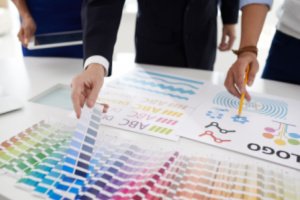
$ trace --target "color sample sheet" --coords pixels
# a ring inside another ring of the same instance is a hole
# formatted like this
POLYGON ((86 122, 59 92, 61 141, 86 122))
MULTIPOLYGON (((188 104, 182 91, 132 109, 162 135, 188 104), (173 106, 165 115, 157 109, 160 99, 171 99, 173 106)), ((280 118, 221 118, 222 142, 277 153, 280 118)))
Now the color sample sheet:
POLYGON ((294 100, 273 96, 251 93, 253 98, 251 102, 245 102, 243 110, 242 116, 237 116, 237 111, 239 104, 239 100, 228 93, 225 89, 200 80, 195 80, 184 77, 170 75, 148 70, 140 70, 136 70, 106 84, 101 95, 101 101, 110 104, 109 112, 103 116, 102 121, 103 124, 136 132, 177 141, 179 135, 184 137, 249 155, 294 168, 300 169, 300 119, 298 113, 300 106, 300 102, 294 100))
POLYGON ((192 155, 178 149, 167 149, 154 144, 148 145, 127 140, 122 139, 109 133, 102 133, 99 129, 102 107, 97 106, 93 109, 84 108, 81 118, 75 128, 71 128, 66 125, 46 122, 41 122, 26 130, 1 144, 1 152, 0 159, 2 176, 12 175, 16 177, 16 186, 35 195, 48 199, 76 199, 85 200, 98 199, 103 200, 110 199, 115 200, 168 199, 172 200, 193 199, 218 199, 222 200, 233 199, 300 199, 300 181, 298 171, 281 167, 271 167, 267 164, 261 165, 236 159, 231 160, 203 153, 192 155))
POLYGON ((204 82, 177 76, 159 73, 152 71, 145 71, 141 69, 130 73, 106 84, 101 93, 101 102, 108 103, 110 108, 107 114, 103 115, 102 122, 103 124, 127 130, 172 140, 178 140, 178 130, 187 114, 192 112, 192 107, 199 104, 196 98, 192 98, 202 93, 204 82))
POLYGON ((273 96, 251 93, 252 97, 251 102, 245 102, 241 116, 237 116, 237 112, 239 104, 239 100, 228 93, 219 87, 210 85, 205 97, 207 102, 199 106, 195 110, 189 117, 185 124, 185 128, 182 129, 182 136, 219 147, 224 148, 260 158, 300 170, 300 121, 299 114, 300 102, 293 100, 273 96))

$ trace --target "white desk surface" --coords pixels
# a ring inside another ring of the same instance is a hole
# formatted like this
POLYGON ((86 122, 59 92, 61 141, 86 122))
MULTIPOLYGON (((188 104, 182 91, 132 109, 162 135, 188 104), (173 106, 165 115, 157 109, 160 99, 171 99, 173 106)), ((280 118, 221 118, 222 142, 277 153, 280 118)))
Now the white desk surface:
MULTIPOLYGON (((39 94, 49 88, 59 83, 70 85, 71 81, 74 76, 82 71, 82 59, 44 58, 33 58, 29 57, 24 59, 0 59, 0 93, 8 94, 17 96, 25 101, 25 105, 22 110, 0 115, 0 142, 9 138, 39 121, 45 119, 68 116, 70 113, 61 109, 28 102, 29 99, 39 94)), ((274 164, 222 149, 217 148, 197 142, 182 138, 177 142, 172 142, 144 135, 107 127, 103 127, 104 130, 114 130, 115 134, 130 140, 153 142, 166 146, 179 146, 190 151, 200 151, 230 157, 238 158, 249 161, 253 161, 274 166, 274 164)), ((221 74, 217 72, 211 72, 207 71, 178 68, 136 65, 132 63, 121 63, 115 62, 113 76, 121 75, 136 67, 144 67, 158 70, 161 72, 185 76, 208 81, 218 85, 223 85, 225 74, 221 74)), ((250 90, 256 92, 270 94, 300 100, 300 86, 272 81, 263 80, 258 77, 255 83, 250 90)), ((1 176, 0 199, 34 199, 30 194, 22 190, 16 189, 13 185, 17 179, 1 176)), ((300 173, 295 171, 298 175, 300 173)))

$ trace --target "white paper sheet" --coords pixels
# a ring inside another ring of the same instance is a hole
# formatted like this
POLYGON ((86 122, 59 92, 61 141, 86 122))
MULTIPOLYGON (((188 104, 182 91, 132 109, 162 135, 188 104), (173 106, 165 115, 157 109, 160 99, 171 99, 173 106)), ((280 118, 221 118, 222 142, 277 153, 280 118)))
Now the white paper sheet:
POLYGON ((198 107, 188 118, 183 126, 181 136, 209 144, 215 146, 231 150, 270 161, 297 169, 300 169, 300 120, 299 113, 300 102, 293 100, 267 95, 252 93, 252 101, 244 103, 243 111, 241 117, 237 116, 237 111, 239 104, 239 99, 235 98, 219 87, 206 84, 206 87, 210 87, 209 92, 206 93, 206 103, 198 107))
POLYGON ((167 139, 174 140, 178 140, 179 128, 187 113, 191 113, 193 107, 199 104, 196 97, 202 90, 204 82, 183 77, 159 73, 152 71, 136 70, 106 84, 100 96, 101 102, 110 104, 110 108, 107 114, 103 116, 102 122, 103 124, 128 130, 167 139))
POLYGON ((101 94, 101 101, 110 105, 109 112, 103 116, 102 123, 110 126, 171 140, 178 140, 179 136, 184 137, 251 156, 267 160, 282 165, 291 167, 296 169, 300 169, 300 102, 294 100, 268 95, 252 93, 252 102, 245 102, 241 118, 237 116, 237 109, 239 105, 239 99, 232 96, 222 87, 213 85, 204 81, 158 73, 154 71, 135 70, 106 84, 101 94))

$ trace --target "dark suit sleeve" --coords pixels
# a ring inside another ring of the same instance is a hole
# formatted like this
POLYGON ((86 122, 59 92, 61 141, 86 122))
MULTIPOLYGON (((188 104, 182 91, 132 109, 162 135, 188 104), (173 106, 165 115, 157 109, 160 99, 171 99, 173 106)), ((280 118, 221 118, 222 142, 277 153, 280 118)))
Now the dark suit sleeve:
POLYGON ((124 4, 125 0, 83 0, 82 11, 81 16, 82 14, 83 40, 84 56, 84 60, 91 56, 96 55, 100 55, 104 57, 108 60, 110 64, 109 68, 108 75, 111 75, 112 58, 114 47, 116 40, 121 17, 124 4))
POLYGON ((220 4, 221 13, 223 24, 233 24, 237 23, 238 19, 239 7, 239 0, 220 0, 221 6, 220 4))

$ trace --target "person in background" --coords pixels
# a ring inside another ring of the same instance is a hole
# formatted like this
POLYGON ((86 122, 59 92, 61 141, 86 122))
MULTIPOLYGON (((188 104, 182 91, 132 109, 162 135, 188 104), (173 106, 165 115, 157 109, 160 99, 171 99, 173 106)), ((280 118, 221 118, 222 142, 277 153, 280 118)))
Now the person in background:
POLYGON ((300 53, 300 0, 285 0, 285 1, 280 11, 279 21, 277 25, 277 29, 272 41, 271 47, 269 53, 263 73, 262 78, 279 81, 296 84, 300 85, 300 63, 299 59, 300 53))
POLYGON ((8 4, 7 0, 0 0, 0 37, 7 34, 11 29, 11 25, 9 13, 8 8, 8 4))
POLYGON ((68 31, 81 30, 81 8, 82 0, 12 0, 16 6, 20 15, 21 21, 21 26, 18 35, 18 37, 23 46, 22 48, 24 56, 43 56, 60 57, 64 57, 83 58, 83 50, 82 45, 78 45, 72 46, 51 48, 35 50, 29 50, 26 48, 32 36, 36 34, 42 34, 68 31))
POLYGON ((240 98, 241 94, 245 92, 245 98, 250 102, 250 96, 244 85, 243 85, 246 69, 249 64, 250 67, 247 85, 250 86, 252 85, 259 67, 257 59, 257 55, 258 51, 256 47, 261 33, 266 16, 272 4, 273 0, 241 0, 240 4, 242 12, 242 17, 241 40, 239 50, 235 51, 238 57, 234 64, 230 68, 227 73, 224 85, 231 94, 239 98, 240 98))
MULTIPOLYGON (((221 51, 230 50, 235 39, 235 24, 237 23, 239 6, 239 0, 166 0, 162 1, 158 0, 138 0, 138 11, 137 15, 135 37, 136 57, 135 61, 139 63, 168 66, 174 66, 198 69, 212 70, 215 60, 217 45, 217 21, 218 3, 220 3, 221 13, 223 24, 223 32, 221 41, 219 48, 221 51)), ((81 108, 86 102, 89 107, 94 106, 105 77, 111 75, 112 65, 112 56, 124 4, 125 0, 108 0, 104 1, 94 0, 84 0, 82 12, 83 20, 84 65, 85 70, 72 80, 72 98, 74 109, 78 117, 80 116, 81 108)))

